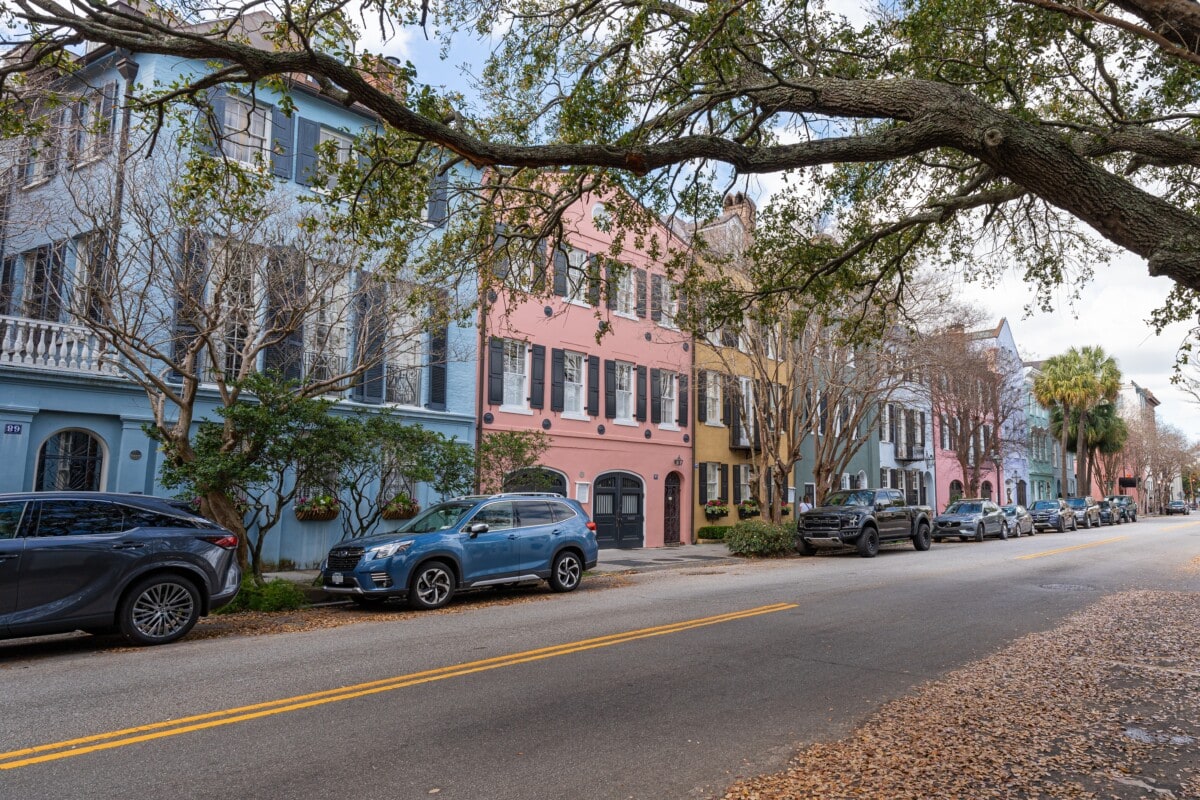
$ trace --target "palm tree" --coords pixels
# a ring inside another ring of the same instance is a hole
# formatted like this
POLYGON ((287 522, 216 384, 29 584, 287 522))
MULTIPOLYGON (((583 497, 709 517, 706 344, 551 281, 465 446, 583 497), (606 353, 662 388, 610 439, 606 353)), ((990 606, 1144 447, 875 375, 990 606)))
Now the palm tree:
MULTIPOLYGON (((1072 376, 1067 355, 1063 354, 1048 358, 1040 368, 1032 388, 1035 399, 1045 408, 1058 411, 1060 418, 1069 419, 1069 410, 1075 402, 1077 397, 1073 387, 1072 376)), ((1059 425, 1061 494, 1066 494, 1067 435, 1068 425, 1059 425)))
POLYGON ((1077 493, 1086 494, 1088 486, 1090 451, 1086 444, 1089 414, 1099 405, 1114 402, 1121 385, 1122 376, 1114 358, 1110 356, 1100 346, 1085 346, 1078 350, 1071 348, 1068 354, 1076 371, 1077 389, 1074 407, 1079 416, 1076 433, 1077 474, 1077 493))

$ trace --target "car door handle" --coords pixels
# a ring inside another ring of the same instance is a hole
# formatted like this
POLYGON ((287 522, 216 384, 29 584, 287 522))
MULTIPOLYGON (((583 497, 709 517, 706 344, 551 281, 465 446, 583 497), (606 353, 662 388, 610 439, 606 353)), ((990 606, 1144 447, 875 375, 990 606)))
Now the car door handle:
POLYGON ((556 528, 551 531, 551 534, 556 536, 562 533, 562 529, 556 528))
POLYGON ((19 557, 19 555, 14 554, 12 555, 0 555, 0 563, 10 560, 17 560, 19 557))
POLYGON ((514 540, 518 538, 516 534, 511 534, 506 537, 510 540, 514 540))
POLYGON ((112 549, 117 550, 123 550, 138 549, 144 547, 145 543, 133 542, 123 542, 115 545, 114 544, 112 549))

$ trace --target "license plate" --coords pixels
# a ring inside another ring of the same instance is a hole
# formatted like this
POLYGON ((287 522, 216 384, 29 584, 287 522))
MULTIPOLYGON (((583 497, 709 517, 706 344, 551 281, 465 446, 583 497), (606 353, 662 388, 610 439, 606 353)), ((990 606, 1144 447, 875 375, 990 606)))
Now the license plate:
POLYGON ((344 579, 343 574, 339 572, 331 573, 330 582, 335 585, 339 585, 343 583, 344 579))

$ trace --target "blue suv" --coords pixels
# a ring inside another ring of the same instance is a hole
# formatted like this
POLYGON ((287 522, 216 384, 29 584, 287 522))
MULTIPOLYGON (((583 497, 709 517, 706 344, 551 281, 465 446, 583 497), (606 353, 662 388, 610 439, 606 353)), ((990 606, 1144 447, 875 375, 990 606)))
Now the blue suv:
POLYGON ((321 567, 322 585, 327 592, 346 595, 360 605, 378 604, 389 598, 406 598, 414 609, 436 609, 446 604, 458 590, 545 579, 555 592, 569 592, 578 587, 584 570, 596 566, 598 555, 595 526, 578 502, 552 493, 507 493, 494 495, 459 497, 432 507, 393 532, 342 542, 331 549, 321 567))

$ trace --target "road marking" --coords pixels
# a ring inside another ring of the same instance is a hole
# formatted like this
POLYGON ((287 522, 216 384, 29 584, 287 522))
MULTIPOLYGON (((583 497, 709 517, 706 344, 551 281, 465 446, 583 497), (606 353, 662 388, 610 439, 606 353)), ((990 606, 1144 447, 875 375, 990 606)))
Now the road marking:
POLYGON ((197 715, 0 753, 0 770, 12 769, 227 725, 486 671, 693 629, 796 608, 798 604, 778 603, 745 610, 636 630, 521 652, 312 693, 197 715))
POLYGON ((1026 560, 1064 553, 1098 546, 1127 539, 1127 536, 1116 536, 1108 539, 1087 543, 1016 557, 1015 560, 1026 560))

